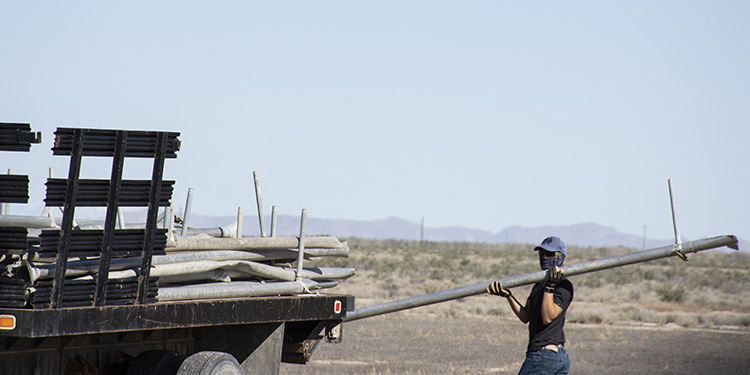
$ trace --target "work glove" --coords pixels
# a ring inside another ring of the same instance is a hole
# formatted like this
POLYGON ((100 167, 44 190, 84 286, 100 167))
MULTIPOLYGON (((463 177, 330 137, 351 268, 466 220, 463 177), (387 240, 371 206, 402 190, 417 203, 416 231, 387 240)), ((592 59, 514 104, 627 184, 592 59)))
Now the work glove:
POLYGON ((502 297, 507 297, 511 296, 511 291, 503 288, 500 282, 496 281, 494 281, 486 288, 486 292, 489 294, 494 295, 498 295, 502 297))
POLYGON ((555 266, 547 270, 545 286, 545 291, 553 293, 556 287, 562 280, 564 276, 564 269, 555 266))

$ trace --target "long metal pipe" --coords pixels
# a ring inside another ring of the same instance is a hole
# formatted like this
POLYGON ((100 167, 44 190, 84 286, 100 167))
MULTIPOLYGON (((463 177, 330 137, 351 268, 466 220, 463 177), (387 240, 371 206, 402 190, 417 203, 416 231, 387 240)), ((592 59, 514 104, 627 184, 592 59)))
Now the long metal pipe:
POLYGON ((266 237, 266 233, 264 216, 262 199, 260 185, 259 176, 257 171, 253 172, 255 191, 256 195, 256 199, 260 229, 260 233, 261 237, 266 237))
MULTIPOLYGON (((287 249, 299 247, 299 238, 295 237, 244 237, 242 238, 215 238, 177 239, 175 247, 167 248, 167 251, 200 250, 214 250, 218 249, 227 250, 275 249, 287 249)), ((305 242, 305 247, 316 248, 340 248, 345 246, 337 238, 333 237, 306 237, 305 242)))
POLYGON ((183 225, 181 233, 182 236, 187 236, 189 227, 189 222, 191 211, 192 201, 194 192, 194 188, 189 188, 187 197, 186 201, 186 205, 183 214, 183 225))
MULTIPOLYGON (((403 310, 456 299, 485 293, 485 289, 492 281, 485 282, 422 295, 381 304, 361 308, 347 314, 344 321, 353 321, 365 318, 403 310)), ((575 264, 563 268, 566 276, 573 276, 643 262, 664 258, 676 255, 674 246, 670 245, 658 248, 612 257, 575 264)), ((733 235, 725 235, 683 243, 681 253, 691 253, 726 246, 734 249, 738 249, 737 237, 733 235)), ((528 285, 544 280, 547 271, 540 271, 496 280, 507 288, 528 285)))

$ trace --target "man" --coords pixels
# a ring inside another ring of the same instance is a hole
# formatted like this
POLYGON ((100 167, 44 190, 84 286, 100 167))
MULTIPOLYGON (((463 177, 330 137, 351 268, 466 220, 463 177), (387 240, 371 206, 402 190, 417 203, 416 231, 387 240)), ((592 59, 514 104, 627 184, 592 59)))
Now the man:
POLYGON ((492 283, 486 288, 489 294, 502 296, 506 298, 512 310, 524 324, 529 323, 529 342, 524 363, 519 371, 519 375, 544 374, 568 374, 570 366, 570 359, 564 348, 565 340, 563 329, 566 312, 573 298, 573 285, 568 279, 564 279, 562 267, 566 254, 566 248, 564 242, 558 237, 552 236, 544 239, 540 245, 533 249, 538 252, 541 269, 548 271, 544 280, 534 285, 525 306, 521 305, 508 289, 504 289, 498 281, 492 283))

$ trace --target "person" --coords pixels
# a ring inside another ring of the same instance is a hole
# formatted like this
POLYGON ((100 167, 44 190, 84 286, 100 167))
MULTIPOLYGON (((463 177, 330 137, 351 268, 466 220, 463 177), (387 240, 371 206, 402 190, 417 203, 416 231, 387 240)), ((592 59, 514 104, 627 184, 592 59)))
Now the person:
POLYGON ((506 298, 513 312, 524 324, 528 323, 529 333, 529 340, 525 359, 518 375, 533 374, 568 374, 571 361, 565 349, 565 337, 563 329, 565 321, 565 315, 573 299, 574 292, 572 283, 564 277, 563 263, 566 256, 566 246, 559 237, 551 236, 544 239, 540 245, 533 249, 538 252, 541 269, 547 271, 544 279, 533 286, 525 306, 521 305, 509 289, 505 289, 499 281, 492 282, 486 289, 487 293, 501 296, 506 298))

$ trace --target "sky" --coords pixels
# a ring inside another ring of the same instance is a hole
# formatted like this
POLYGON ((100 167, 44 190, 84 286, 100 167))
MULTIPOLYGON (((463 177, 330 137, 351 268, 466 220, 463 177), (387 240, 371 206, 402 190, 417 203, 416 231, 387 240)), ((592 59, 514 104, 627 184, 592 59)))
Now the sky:
MULTIPOLYGON (((10 214, 41 214, 48 167, 54 167, 56 177, 66 177, 70 158, 52 155, 53 132, 59 127, 178 131, 183 145, 176 159, 167 159, 164 178, 176 181, 173 203, 181 211, 189 186, 195 189, 192 213, 234 216, 239 205, 248 213, 256 211, 252 172, 258 171, 265 210, 276 204, 280 214, 298 215, 304 207, 311 218, 374 220, 395 216, 432 227, 466 227, 496 232, 510 226, 532 227, 593 222, 628 233, 661 239, 673 237, 667 179, 673 179, 680 232, 688 240, 730 233, 749 239, 750 131, 750 3, 743 1, 539 1, 293 1, 25 2, 5 1, 0 9, 0 122, 22 122, 43 133, 43 143, 28 153, 1 153, 0 170, 30 175, 30 204, 10 206, 10 214)), ((81 177, 109 179, 111 160, 85 158, 81 177)), ((127 159, 124 178, 150 179, 152 164, 148 160, 127 159)))

